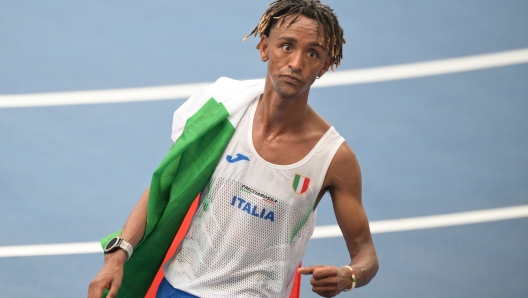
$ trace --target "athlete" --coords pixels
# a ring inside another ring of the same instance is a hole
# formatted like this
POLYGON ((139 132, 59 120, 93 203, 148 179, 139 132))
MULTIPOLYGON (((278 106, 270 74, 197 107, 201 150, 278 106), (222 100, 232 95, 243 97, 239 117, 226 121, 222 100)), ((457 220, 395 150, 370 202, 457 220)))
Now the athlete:
MULTIPOLYGON (((308 97, 311 85, 329 69, 339 66, 342 56, 343 32, 332 9, 318 0, 279 0, 272 3, 250 35, 260 36, 259 48, 261 60, 267 63, 267 71, 262 90, 248 106, 201 196, 200 203, 187 234, 175 254, 164 267, 165 277, 159 288, 157 297, 288 297, 295 271, 304 275, 311 275, 312 291, 324 297, 331 297, 369 283, 378 270, 378 262, 361 196, 361 173, 355 154, 335 129, 308 105, 308 97), (352 261, 342 266, 326 265, 298 267, 315 225, 316 207, 327 191, 331 197, 336 218, 345 240, 352 261)), ((147 188, 132 212, 121 233, 109 246, 102 269, 89 286, 88 297, 99 298, 105 288, 110 289, 108 297, 116 297, 121 284, 124 264, 131 257, 132 249, 142 238, 145 230, 149 195, 147 188)))

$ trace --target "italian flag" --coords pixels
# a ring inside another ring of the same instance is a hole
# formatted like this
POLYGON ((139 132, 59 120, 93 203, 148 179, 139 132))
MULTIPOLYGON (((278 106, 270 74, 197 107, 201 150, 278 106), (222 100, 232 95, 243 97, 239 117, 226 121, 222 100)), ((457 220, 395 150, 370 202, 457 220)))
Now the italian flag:
MULTIPOLYGON (((213 85, 199 89, 174 113, 174 117, 172 138, 175 142, 167 155, 153 174, 150 189, 146 229, 143 238, 134 249, 133 257, 125 263, 123 281, 117 297, 154 297, 158 286, 163 276, 161 267, 165 261, 171 257, 188 228, 197 204, 196 198, 211 177, 222 154, 242 117, 250 104, 264 92, 264 80, 238 81, 226 78, 220 78, 213 85)), ((300 278, 295 276, 297 283, 292 291, 292 297, 298 297, 300 278)), ((101 243, 104 248, 109 240, 121 233, 119 231, 102 239, 101 243)))

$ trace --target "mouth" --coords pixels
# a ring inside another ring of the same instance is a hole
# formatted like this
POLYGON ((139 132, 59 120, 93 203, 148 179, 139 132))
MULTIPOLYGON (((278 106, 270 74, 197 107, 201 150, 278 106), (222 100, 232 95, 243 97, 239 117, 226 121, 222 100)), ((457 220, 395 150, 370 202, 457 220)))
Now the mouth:
POLYGON ((293 75, 288 74, 284 74, 280 76, 288 83, 296 84, 297 83, 302 83, 302 80, 297 77, 293 75))

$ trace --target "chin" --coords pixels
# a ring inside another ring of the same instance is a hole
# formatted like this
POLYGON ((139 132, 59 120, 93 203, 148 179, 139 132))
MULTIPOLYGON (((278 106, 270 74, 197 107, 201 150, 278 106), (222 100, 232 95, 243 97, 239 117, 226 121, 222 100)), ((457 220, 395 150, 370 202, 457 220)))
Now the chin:
POLYGON ((297 88, 289 85, 273 78, 268 71, 268 78, 269 78, 275 92, 284 98, 296 98, 306 91, 303 85, 297 88))
POLYGON ((275 91, 282 97, 285 98, 296 98, 303 94, 306 90, 303 89, 299 90, 296 88, 292 88, 288 86, 274 86, 275 91))
POLYGON ((283 92, 277 91, 278 94, 282 97, 288 99, 292 99, 296 98, 300 96, 300 93, 294 92, 283 92))

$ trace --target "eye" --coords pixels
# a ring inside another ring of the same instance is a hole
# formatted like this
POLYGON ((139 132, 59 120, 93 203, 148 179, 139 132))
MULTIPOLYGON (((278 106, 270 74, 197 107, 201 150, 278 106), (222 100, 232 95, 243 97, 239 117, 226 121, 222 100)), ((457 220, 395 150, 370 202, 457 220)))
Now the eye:
POLYGON ((285 44, 281 46, 282 49, 286 51, 291 51, 292 49, 291 45, 289 44, 285 44))
POLYGON ((320 55, 315 51, 310 51, 308 54, 310 58, 316 58, 320 55))

